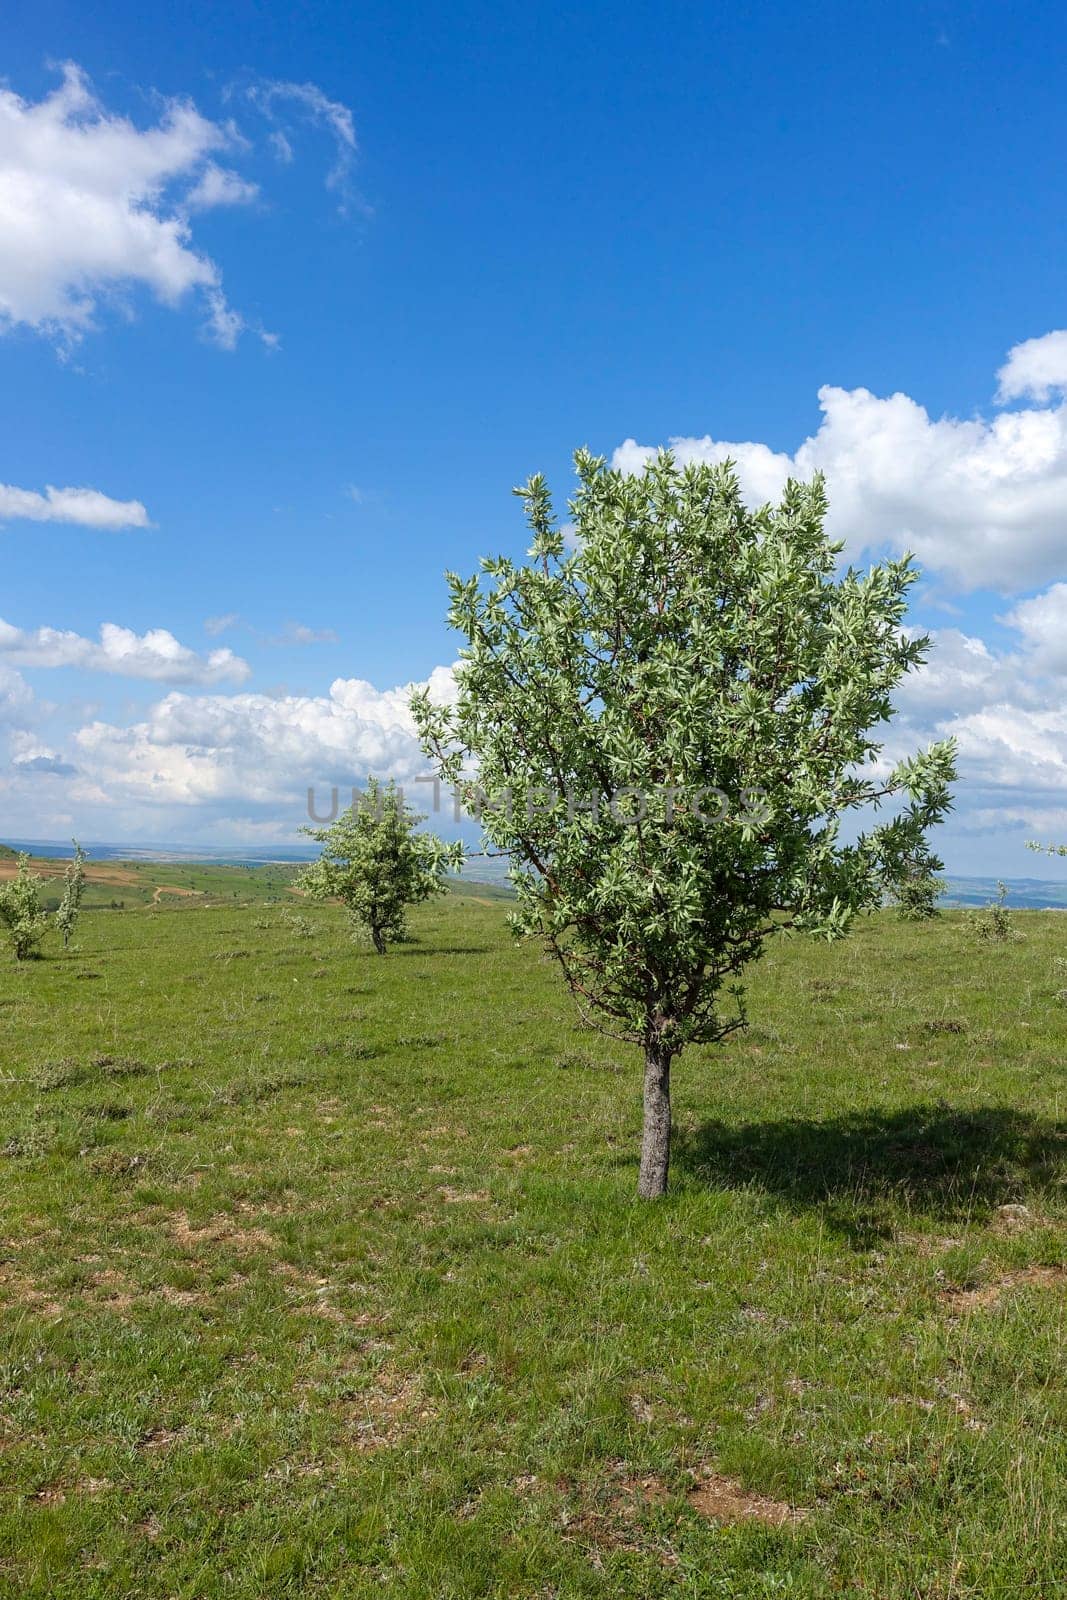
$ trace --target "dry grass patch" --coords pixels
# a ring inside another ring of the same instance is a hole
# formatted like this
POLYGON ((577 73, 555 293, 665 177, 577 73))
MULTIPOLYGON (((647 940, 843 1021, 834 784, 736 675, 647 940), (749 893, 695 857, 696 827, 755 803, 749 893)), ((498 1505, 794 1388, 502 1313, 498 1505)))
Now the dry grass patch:
POLYGON ((358 1450, 366 1452, 393 1447, 409 1440, 436 1416, 436 1407, 426 1393, 421 1377, 416 1374, 404 1374, 389 1366, 384 1366, 375 1373, 372 1385, 347 1401, 347 1428, 358 1450))
POLYGON ((62 1317, 66 1308, 37 1285, 33 1280, 9 1265, 0 1264, 0 1303, 14 1306, 44 1317, 62 1317))
POLYGON ((183 1309, 201 1306, 209 1303, 210 1297, 207 1293, 201 1291, 177 1288, 167 1283, 159 1287, 158 1293, 165 1302, 173 1306, 183 1309))
POLYGON ((564 1537, 587 1546, 590 1562, 600 1571, 604 1552, 626 1552, 639 1555, 655 1551, 664 1566, 676 1566, 677 1558, 670 1546, 661 1540, 647 1537, 640 1526, 652 1508, 667 1504, 672 1493, 658 1474, 633 1474, 621 1460, 607 1463, 607 1479, 600 1482, 589 1496, 585 1497, 576 1513, 563 1513, 564 1537))
POLYGON ((168 1450, 181 1441, 187 1430, 183 1428, 172 1429, 161 1427, 154 1427, 144 1434, 138 1442, 138 1448, 147 1451, 163 1451, 168 1450))
POLYGON ((966 1289, 958 1288, 946 1289, 939 1296, 940 1302, 956 1313, 995 1307, 1008 1292, 1021 1288, 1062 1289, 1067 1282, 1067 1270, 1061 1267, 1029 1266, 1008 1272, 986 1284, 966 1289))
POLYGON ((113 1268, 107 1268, 92 1274, 90 1282, 93 1289, 105 1303, 107 1309, 121 1314, 130 1309, 141 1295, 138 1287, 123 1273, 113 1268))
POLYGON ((169 1220, 169 1228, 174 1241, 184 1250, 196 1254, 205 1246, 223 1244, 241 1250, 278 1249, 278 1240, 263 1228, 243 1226, 235 1217, 220 1213, 201 1225, 193 1225, 185 1211, 177 1211, 169 1220))

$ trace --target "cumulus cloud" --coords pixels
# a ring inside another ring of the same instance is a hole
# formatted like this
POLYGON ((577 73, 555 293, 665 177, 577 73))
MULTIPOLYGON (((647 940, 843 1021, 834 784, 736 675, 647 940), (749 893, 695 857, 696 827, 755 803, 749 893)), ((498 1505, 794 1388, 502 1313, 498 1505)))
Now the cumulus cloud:
POLYGON ((998 398, 1005 402, 1026 397, 1045 403, 1054 392, 1067 392, 1067 330, 1055 330, 1043 336, 1025 340, 1012 348, 1004 365, 997 374, 999 382, 998 398))
POLYGON ((21 726, 30 715, 34 702, 33 692, 18 672, 0 661, 0 726, 21 726))
POLYGON ((194 290, 205 297, 216 334, 226 308, 218 266, 193 246, 184 207, 195 194, 197 204, 230 202, 225 186, 208 177, 213 153, 234 143, 233 131, 202 116, 190 102, 170 100, 157 125, 144 129, 102 107, 78 66, 65 64, 60 85, 40 102, 28 102, 10 90, 0 88, 0 228, 5 242, 0 261, 0 326, 22 324, 73 341, 91 328, 101 295, 135 285, 147 287, 164 303, 174 306, 194 290))
POLYGON ((219 167, 215 162, 209 162, 204 168, 198 180, 185 198, 185 209, 191 211, 200 210, 222 205, 234 205, 252 203, 260 193, 258 185, 243 178, 232 170, 219 167))
POLYGON ((119 501, 91 488, 56 488, 48 485, 43 494, 9 485, 0 484, 0 520, 24 520, 69 523, 100 529, 143 528, 151 526, 145 506, 138 500, 119 501))
MULTIPOLYGON (((248 205, 260 198, 259 186, 225 162, 249 148, 234 124, 205 117, 189 99, 164 100, 158 120, 145 128, 104 106, 77 64, 65 63, 58 86, 36 103, 0 87, 0 320, 0 332, 22 324, 71 345, 93 328, 102 302, 144 288, 170 308, 195 297, 203 308, 205 334, 224 349, 233 349, 244 331, 253 331, 272 349, 278 337, 247 321, 225 298, 220 266, 194 242, 191 219, 210 208, 248 205)), ((269 139, 279 157, 291 160, 293 153, 283 114, 285 108, 327 129, 336 150, 327 181, 346 204, 356 144, 352 112, 310 83, 271 82, 249 90, 249 98, 272 123, 269 139)))
POLYGON ((66 777, 77 775, 77 768, 53 752, 45 751, 34 755, 16 756, 12 764, 19 774, 66 777))
POLYGON ((32 631, 18 629, 0 619, 0 655, 17 666, 41 668, 69 667, 155 681, 188 684, 212 685, 224 682, 243 683, 250 674, 250 666, 226 647, 201 655, 183 645, 166 629, 152 629, 141 635, 112 623, 102 624, 98 642, 72 632, 43 627, 32 631))
MULTIPOLYGON (((777 498, 790 475, 808 479, 817 470, 825 472, 830 500, 829 526, 855 557, 884 548, 914 550, 922 565, 950 577, 966 590, 987 586, 1015 593, 1060 576, 1067 542, 1067 401, 996 414, 992 419, 932 418, 919 403, 902 393, 880 398, 864 388, 849 390, 826 385, 819 391, 822 425, 792 453, 774 451, 762 442, 676 436, 668 441, 680 461, 735 462, 745 498, 754 505, 777 498)), ((1066 346, 1030 341, 1013 349, 1000 376, 1012 394, 1030 393, 1041 400, 1067 381, 1066 346), (1025 353, 1029 344, 1046 346, 1040 356, 1025 353)), ((636 473, 655 452, 630 438, 614 451, 613 466, 636 473)))
POLYGON ((955 628, 934 631, 931 657, 923 668, 907 676, 895 695, 898 717, 889 730, 886 753, 891 759, 935 738, 955 737, 959 748, 958 826, 965 830, 1026 826, 1036 832, 1067 790, 1067 712, 1064 708, 1064 675, 1067 671, 1067 652, 1049 648, 1049 622, 1067 603, 1067 586, 1059 583, 1000 620, 1017 632, 1009 647, 1000 650, 955 628))
POLYGON ((1067 583, 1059 582, 1041 594, 1019 602, 1002 621, 1019 631, 1036 669, 1067 674, 1067 583))
MULTIPOLYGON (((120 804, 132 801, 185 806, 216 803, 279 807, 298 815, 305 804, 307 788, 320 785, 324 805, 329 786, 351 787, 373 774, 409 782, 426 769, 408 704, 413 684, 381 691, 362 679, 336 679, 324 696, 206 695, 169 694, 152 707, 145 719, 125 728, 95 720, 76 733, 79 766, 94 785, 120 804)), ((452 668, 437 667, 427 680, 432 698, 443 703, 454 698, 455 686, 452 668)))

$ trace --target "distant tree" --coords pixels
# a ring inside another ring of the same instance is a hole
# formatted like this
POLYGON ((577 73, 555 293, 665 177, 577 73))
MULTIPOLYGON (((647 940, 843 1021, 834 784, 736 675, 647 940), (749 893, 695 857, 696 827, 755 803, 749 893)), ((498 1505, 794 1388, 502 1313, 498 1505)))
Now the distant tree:
POLYGON ((26 960, 34 955, 47 929, 47 921, 41 902, 40 892, 41 878, 29 869, 29 856, 23 853, 19 855, 16 877, 0 884, 0 925, 4 930, 16 960, 26 960))
POLYGON ((533 539, 528 565, 495 557, 468 581, 450 574, 450 622, 465 636, 454 706, 434 706, 424 690, 412 702, 424 747, 481 821, 489 846, 509 854, 518 895, 516 926, 544 942, 590 1021, 644 1050, 644 1122, 638 1190, 646 1198, 666 1192, 670 1150, 672 1061, 688 1044, 721 1040, 745 1022, 739 976, 772 936, 792 928, 836 940, 858 911, 874 907, 949 808, 955 756, 951 743, 936 745, 876 778, 874 728, 890 719, 892 690, 924 658, 929 641, 903 631, 908 591, 917 576, 909 558, 838 575, 822 482, 787 484, 780 506, 746 510, 732 469, 698 464, 680 469, 667 452, 632 477, 581 451, 568 538, 556 523, 545 479, 535 476, 521 490, 533 539), (900 812, 845 843, 839 835, 845 814, 893 800, 900 812))
POLYGON ((78 920, 86 877, 84 864, 87 856, 76 839, 72 841, 76 852, 64 873, 64 892, 54 918, 56 926, 62 935, 64 948, 68 946, 78 920))
POLYGON ((888 892, 892 902, 896 904, 901 919, 911 921, 929 920, 940 915, 938 901, 946 886, 942 875, 944 863, 926 847, 925 843, 904 863, 898 876, 888 883, 888 892))
POLYGON ((347 809, 329 826, 301 830, 325 847, 319 859, 297 876, 296 884, 316 900, 339 898, 355 926, 369 933, 375 951, 384 955, 388 944, 405 938, 407 909, 443 891, 446 872, 463 864, 462 844, 447 844, 432 834, 416 831, 425 817, 408 807, 394 781, 385 786, 372 777, 358 804, 347 809))

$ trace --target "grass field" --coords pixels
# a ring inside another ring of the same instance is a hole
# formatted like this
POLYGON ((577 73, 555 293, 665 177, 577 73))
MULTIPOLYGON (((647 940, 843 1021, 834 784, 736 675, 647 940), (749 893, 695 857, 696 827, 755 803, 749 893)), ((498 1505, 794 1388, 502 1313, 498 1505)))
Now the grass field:
MULTIPOLYGON (((102 861, 86 861, 86 883, 82 903, 86 910, 128 910, 157 905, 164 901, 187 900, 203 905, 267 903, 292 900, 291 884, 299 868, 285 863, 243 866, 188 862, 102 861)), ((31 857, 30 866, 41 880, 41 901, 47 910, 54 910, 63 893, 63 876, 66 862, 31 857)), ((13 877, 17 869, 17 853, 5 848, 0 855, 0 881, 13 877)))
POLYGON ((684 1058, 677 1073, 673 1194, 658 1206, 635 1201, 640 1072, 633 1053, 582 1029, 551 967, 507 935, 502 904, 464 892, 415 916, 416 941, 380 959, 347 940, 336 908, 299 905, 310 935, 278 906, 88 914, 69 955, 0 968, 2 1410, 0 1414, 0 1590, 42 1597, 558 1597, 1002 1597, 1052 1600, 1067 1570, 1064 1344, 1067 1145, 1066 925, 1056 914, 1019 913, 1024 942, 981 947, 959 913, 917 928, 880 914, 837 948, 784 940, 751 976, 749 1034, 684 1058))

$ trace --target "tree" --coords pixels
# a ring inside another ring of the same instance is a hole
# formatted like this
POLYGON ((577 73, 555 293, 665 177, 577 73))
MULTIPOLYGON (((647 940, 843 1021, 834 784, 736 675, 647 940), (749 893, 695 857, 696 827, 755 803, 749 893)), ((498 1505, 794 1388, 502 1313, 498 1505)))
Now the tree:
POLYGON ((940 858, 931 852, 924 842, 912 857, 904 863, 899 877, 888 883, 888 894, 896 905, 901 919, 911 921, 929 920, 940 915, 938 901, 945 888, 945 879, 940 875, 945 867, 940 858))
POLYGON ((998 879, 996 896, 980 911, 972 912, 968 920, 971 932, 983 943, 1020 942, 1024 937, 1015 926, 1012 914, 1007 907, 1008 885, 998 879))
POLYGON ((0 924, 5 930, 16 960, 26 960, 33 956, 46 931, 47 922, 40 900, 40 876, 30 871, 28 854, 23 853, 18 855, 18 867, 14 878, 0 885, 0 924))
POLYGON ((354 925, 369 932, 375 951, 384 955, 388 943, 401 941, 406 935, 406 909, 443 891, 446 872, 463 864, 462 844, 447 844, 432 834, 415 831, 425 817, 405 805, 402 791, 392 781, 385 787, 372 777, 359 803, 345 810, 328 826, 301 830, 324 846, 321 857, 297 877, 297 884, 315 899, 337 898, 344 904, 354 925))
POLYGON ((556 523, 546 482, 538 475, 520 489, 533 539, 528 565, 492 558, 469 581, 450 574, 450 623, 465 636, 454 706, 434 706, 424 690, 412 702, 424 747, 481 823, 490 847, 509 854, 518 897, 517 928, 544 941, 589 1021, 644 1050, 644 1124, 638 1189, 647 1198, 665 1193, 669 1167, 671 1064, 690 1043, 720 1041, 745 1022, 740 975, 771 937, 791 929, 838 939, 857 911, 873 907, 951 805, 952 743, 939 744, 875 777, 875 728, 890 719, 893 686, 923 660, 929 642, 902 631, 908 589, 917 577, 909 558, 838 576, 822 481, 788 484, 780 506, 747 511, 730 467, 679 466, 664 452, 637 477, 606 469, 603 460, 579 451, 569 538, 556 523), (897 814, 844 842, 846 814, 892 801, 897 814))
POLYGON ((55 925, 62 934, 64 949, 68 946, 79 916, 86 875, 84 866, 86 855, 78 841, 73 839, 75 854, 65 871, 63 896, 55 913, 55 925))

